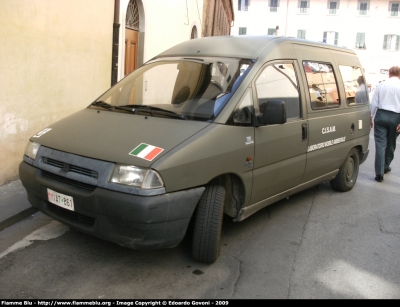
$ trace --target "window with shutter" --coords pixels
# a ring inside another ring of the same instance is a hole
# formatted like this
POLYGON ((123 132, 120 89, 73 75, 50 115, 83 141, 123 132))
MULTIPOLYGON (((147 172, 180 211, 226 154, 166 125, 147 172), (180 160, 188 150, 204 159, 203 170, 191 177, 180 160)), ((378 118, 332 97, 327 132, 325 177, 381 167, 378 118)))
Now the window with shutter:
POLYGON ((389 2, 389 15, 394 17, 398 17, 399 15, 400 6, 400 2, 389 2))
POLYGON ((298 30, 297 33, 297 38, 305 39, 306 30, 298 30))
POLYGON ((298 3, 299 14, 300 13, 307 13, 309 6, 309 0, 299 0, 298 3))
POLYGON ((399 51, 400 39, 400 35, 392 34, 386 34, 388 35, 384 35, 383 48, 384 50, 393 51, 399 51))
POLYGON ((338 45, 338 40, 339 34, 338 32, 330 31, 327 31, 323 32, 323 42, 326 43, 334 45, 338 45))
POLYGON ((271 12, 277 12, 278 10, 279 4, 279 0, 269 0, 270 13, 271 12))
POLYGON ((370 2, 371 1, 367 1, 363 0, 365 1, 358 1, 358 7, 357 9, 359 13, 359 15, 366 16, 367 16, 369 12, 370 2))
POLYGON ((365 33, 357 33, 356 38, 356 42, 355 47, 361 49, 366 49, 365 38, 365 33))
POLYGON ((250 0, 238 0, 238 11, 248 11, 249 1, 250 0))
POLYGON ((328 1, 328 13, 331 14, 337 14, 337 10, 339 9, 339 1, 328 1))

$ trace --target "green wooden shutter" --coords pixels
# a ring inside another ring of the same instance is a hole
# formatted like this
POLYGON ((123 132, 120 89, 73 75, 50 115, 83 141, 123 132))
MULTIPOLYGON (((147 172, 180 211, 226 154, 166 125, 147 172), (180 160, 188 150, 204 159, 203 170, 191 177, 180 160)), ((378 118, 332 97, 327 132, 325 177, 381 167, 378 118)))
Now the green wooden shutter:
POLYGON ((358 48, 360 48, 360 39, 361 33, 357 33, 356 36, 356 43, 355 47, 358 48))
POLYGON ((298 30, 297 33, 297 38, 305 39, 305 32, 307 31, 303 30, 298 30))
POLYGON ((365 49, 365 33, 357 33, 356 40, 356 48, 361 48, 365 49))

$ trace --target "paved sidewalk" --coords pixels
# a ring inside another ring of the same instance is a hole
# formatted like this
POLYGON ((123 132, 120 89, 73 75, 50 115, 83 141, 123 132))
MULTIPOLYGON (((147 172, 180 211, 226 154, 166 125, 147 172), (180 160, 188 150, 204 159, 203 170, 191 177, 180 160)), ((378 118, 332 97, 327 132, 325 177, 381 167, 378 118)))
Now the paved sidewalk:
POLYGON ((27 198, 26 192, 20 180, 17 180, 1 186, 0 187, 0 231, 5 229, 37 212, 37 209, 31 206, 27 198))

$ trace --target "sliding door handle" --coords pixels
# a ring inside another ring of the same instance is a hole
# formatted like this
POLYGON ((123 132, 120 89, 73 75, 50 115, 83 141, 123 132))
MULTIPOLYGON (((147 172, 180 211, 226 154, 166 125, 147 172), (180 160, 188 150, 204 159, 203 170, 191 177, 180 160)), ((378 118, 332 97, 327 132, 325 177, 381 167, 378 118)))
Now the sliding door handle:
POLYGON ((308 138, 308 127, 306 123, 305 123, 303 124, 302 125, 302 141, 306 141, 308 138))

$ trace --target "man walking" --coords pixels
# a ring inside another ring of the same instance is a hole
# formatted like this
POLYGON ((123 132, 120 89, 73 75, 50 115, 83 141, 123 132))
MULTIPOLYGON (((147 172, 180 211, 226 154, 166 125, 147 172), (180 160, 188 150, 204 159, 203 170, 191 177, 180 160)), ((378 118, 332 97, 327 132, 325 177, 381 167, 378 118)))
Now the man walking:
POLYGON ((396 139, 400 130, 400 67, 394 66, 389 69, 389 79, 380 83, 376 89, 370 105, 371 113, 371 128, 372 126, 372 118, 374 115, 374 129, 375 147, 376 151, 375 156, 375 180, 379 182, 383 182, 383 175, 391 171, 390 164, 394 157, 394 152, 396 148, 396 139))

